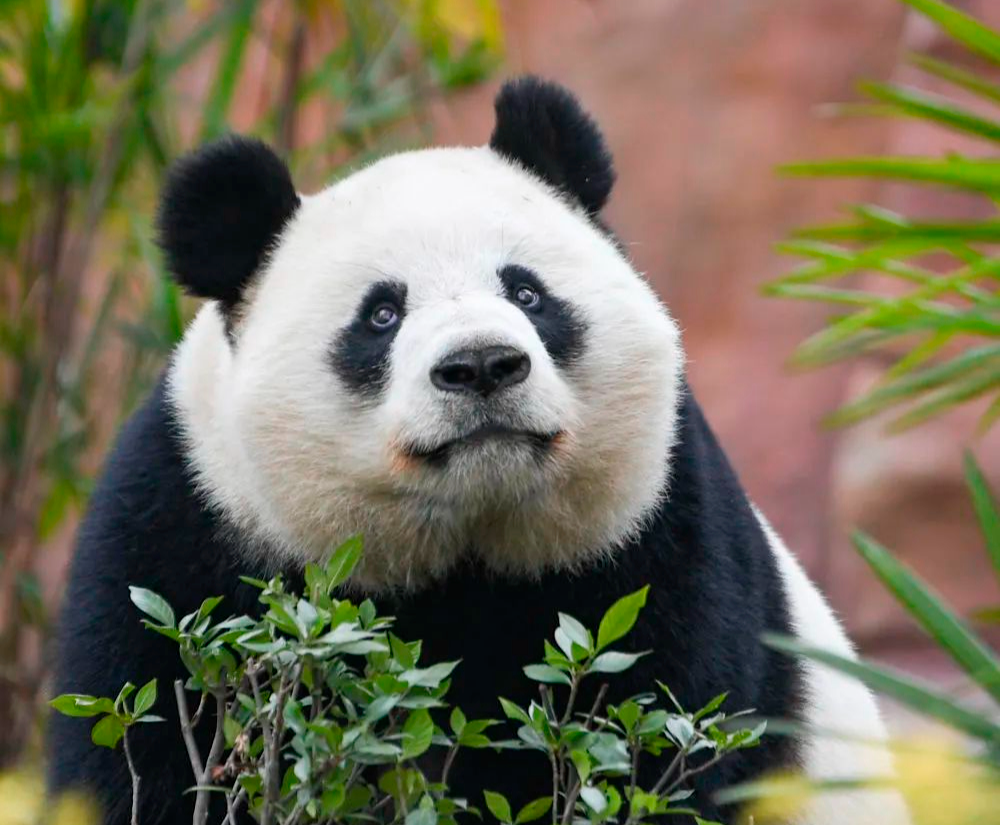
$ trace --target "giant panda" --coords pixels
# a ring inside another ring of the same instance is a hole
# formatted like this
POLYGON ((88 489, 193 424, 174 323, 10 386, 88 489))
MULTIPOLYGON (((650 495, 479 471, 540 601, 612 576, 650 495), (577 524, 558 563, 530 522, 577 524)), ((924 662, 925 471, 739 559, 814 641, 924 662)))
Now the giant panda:
MULTIPOLYGON (((257 593, 237 577, 296 573, 350 535, 363 534, 367 550, 349 585, 395 615, 402 636, 423 639, 425 661, 461 660, 448 698, 472 717, 496 716, 498 695, 527 702, 533 693, 521 666, 536 661, 562 610, 594 627, 613 600, 649 584, 648 602, 630 639, 635 648, 653 651, 611 684, 621 697, 645 691, 659 678, 691 709, 728 689, 728 705, 855 735, 856 740, 768 737, 696 779, 696 801, 707 818, 734 822, 736 814, 713 803, 714 790, 775 770, 798 769, 814 779, 881 775, 891 769, 883 751, 859 742, 885 735, 873 697, 861 684, 768 650, 760 641, 762 633, 792 634, 846 656, 853 652, 830 608, 743 490, 686 382, 680 330, 600 216, 616 178, 605 140, 572 94, 556 85, 529 76, 506 83, 495 100, 496 122, 488 146, 403 152, 381 159, 314 195, 297 194, 285 164, 261 141, 229 136, 179 160, 168 177, 157 220, 167 266, 186 291, 207 300, 189 326, 156 388, 123 429, 92 497, 73 560, 58 634, 55 691, 114 695, 125 681, 170 684, 185 672, 172 643, 143 629, 126 590, 132 584, 158 591, 184 614, 208 596, 224 594, 229 612, 253 612, 257 593)), ((91 746, 88 721, 58 716, 51 720, 49 755, 52 790, 83 786, 97 793, 111 825, 129 820, 129 780, 122 754, 91 746)), ((171 702, 162 701, 167 724, 142 726, 133 734, 132 753, 143 780, 140 822, 190 823, 192 775, 171 702)), ((482 787, 507 792, 517 803, 548 793, 548 769, 523 756, 469 750, 455 765, 453 789, 479 801, 482 787)), ((803 825, 889 825, 906 821, 897 798, 870 791, 821 797, 797 820, 803 825)))

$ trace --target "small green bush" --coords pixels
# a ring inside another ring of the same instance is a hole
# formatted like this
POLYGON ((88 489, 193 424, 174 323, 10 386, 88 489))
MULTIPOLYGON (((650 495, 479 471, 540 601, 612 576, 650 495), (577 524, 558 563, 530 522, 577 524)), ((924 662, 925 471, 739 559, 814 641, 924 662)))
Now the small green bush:
MULTIPOLYGON (((616 705, 605 702, 608 684, 603 684, 590 708, 578 707, 579 689, 584 680, 617 674, 630 668, 643 654, 617 651, 612 646, 628 634, 645 602, 646 588, 616 601, 605 614, 595 633, 563 613, 552 642, 545 641, 543 661, 524 668, 526 678, 539 684, 538 699, 525 707, 501 697, 497 707, 516 730, 506 739, 495 734, 510 727, 499 719, 468 719, 458 706, 446 712, 450 676, 460 662, 421 663, 421 642, 406 642, 394 634, 392 619, 379 615, 370 599, 357 604, 336 595, 361 556, 361 542, 355 538, 337 549, 326 566, 307 565, 305 595, 295 594, 279 576, 269 581, 244 579, 259 589, 263 615, 213 619, 221 599, 207 598, 199 610, 178 620, 166 600, 149 590, 131 587, 131 600, 145 615, 146 627, 175 641, 190 677, 172 686, 192 767, 196 825, 207 822, 209 793, 224 793, 230 813, 244 806, 259 823, 365 822, 452 825, 463 815, 482 816, 478 800, 459 799, 449 793, 449 772, 463 749, 486 748, 543 752, 552 768, 552 793, 514 811, 502 795, 483 788, 485 809, 503 825, 522 825, 535 820, 639 823, 651 817, 697 814, 689 780, 737 750, 757 745, 765 727, 740 724, 749 712, 725 714, 723 693, 693 714, 680 707, 666 685, 616 705), (637 774, 640 755, 661 759, 664 771, 653 786, 640 787, 637 774), (210 752, 200 754, 192 732, 198 724, 215 725, 210 752), (428 776, 420 757, 437 749, 440 775, 428 776)), ((91 733, 95 745, 114 748, 121 742, 132 774, 134 811, 141 783, 129 756, 129 732, 134 724, 163 720, 150 714, 158 695, 155 680, 138 691, 130 708, 133 685, 126 685, 117 699, 65 694, 52 701, 54 709, 71 715, 99 717, 91 733)))

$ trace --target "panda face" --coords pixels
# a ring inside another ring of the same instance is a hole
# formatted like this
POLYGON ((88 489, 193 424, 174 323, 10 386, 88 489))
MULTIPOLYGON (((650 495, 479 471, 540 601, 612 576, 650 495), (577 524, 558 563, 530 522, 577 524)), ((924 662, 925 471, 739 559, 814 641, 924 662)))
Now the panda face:
POLYGON ((501 573, 522 574, 575 565, 611 550, 636 530, 662 494, 674 432, 682 357, 676 326, 614 243, 573 200, 491 148, 414 151, 386 158, 315 195, 304 196, 232 313, 224 316, 216 303, 204 308, 183 342, 170 377, 197 475, 208 497, 267 552, 315 560, 352 533, 364 534, 367 550, 355 583, 368 590, 419 586, 468 556, 501 573))

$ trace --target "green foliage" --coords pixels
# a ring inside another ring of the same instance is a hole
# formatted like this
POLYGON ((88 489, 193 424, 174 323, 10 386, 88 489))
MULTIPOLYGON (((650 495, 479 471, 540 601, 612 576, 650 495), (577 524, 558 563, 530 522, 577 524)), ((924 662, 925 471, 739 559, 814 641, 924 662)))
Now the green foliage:
MULTIPOLYGON (((769 295, 828 304, 835 311, 827 328, 807 339, 797 349, 792 363, 810 368, 875 351, 906 352, 895 360, 879 384, 829 417, 831 425, 849 424, 889 410, 902 410, 889 425, 894 430, 909 428, 965 402, 981 399, 991 401, 980 420, 980 430, 988 428, 1000 414, 1000 264, 994 248, 1000 237, 1000 218, 970 221, 912 218, 875 205, 851 207, 848 222, 804 228, 778 248, 806 261, 765 289, 769 295), (876 274, 882 283, 874 288, 840 286, 838 282, 861 273, 876 274), (932 269, 929 258, 939 259, 932 269)), ((978 196, 995 215, 1000 188, 1000 163, 988 155, 1000 148, 1000 118, 991 114, 1000 99, 1000 87, 984 77, 940 60, 915 55, 913 63, 930 75, 978 99, 975 106, 899 84, 863 83, 860 90, 874 105, 860 108, 865 113, 918 119, 986 142, 987 157, 860 157, 784 166, 788 174, 821 177, 866 177, 922 186, 944 187, 978 196)), ((1000 66, 1000 34, 939 0, 903 0, 972 51, 1000 66)))
MULTIPOLYGON (((873 689, 886 694, 916 711, 952 727, 979 742, 983 747, 983 754, 1000 771, 1000 725, 995 720, 1000 707, 1000 659, 936 593, 911 570, 875 541, 860 533, 853 536, 856 549, 901 605, 910 613, 944 653, 981 686, 994 705, 988 710, 977 710, 927 684, 887 667, 843 657, 790 638, 769 637, 766 642, 777 649, 813 660, 859 679, 873 689)), ((966 462, 968 479, 991 554, 996 557, 998 537, 994 529, 997 522, 997 506, 973 458, 967 455, 966 462)), ((1000 565, 996 569, 1000 583, 1000 565)))
POLYGON ((51 707, 62 714, 75 717, 100 717, 92 728, 91 737, 95 745, 114 749, 126 735, 129 728, 134 724, 162 722, 164 718, 148 713, 157 700, 157 685, 155 678, 144 685, 137 693, 130 708, 127 701, 136 690, 134 685, 127 681, 115 699, 78 694, 64 694, 50 701, 51 707))
MULTIPOLYGON (((468 719, 459 706, 448 709, 447 695, 456 662, 421 664, 421 642, 404 642, 370 601, 354 602, 336 595, 361 558, 361 540, 351 539, 336 550, 325 565, 309 564, 305 570, 306 594, 290 592, 281 579, 244 581, 259 589, 263 615, 214 619, 222 599, 207 598, 198 610, 178 619, 170 605, 153 591, 131 586, 129 596, 143 614, 145 627, 174 641, 190 677, 173 685, 181 726, 192 760, 192 792, 197 795, 195 821, 207 810, 209 793, 224 793, 231 809, 244 806, 259 822, 377 822, 415 825, 453 825, 460 816, 489 814, 505 825, 524 825, 546 818, 553 822, 621 822, 633 825, 653 817, 693 815, 697 808, 690 781, 735 751, 757 745, 765 726, 743 727, 738 722, 749 712, 723 713, 724 693, 693 713, 684 712, 666 686, 615 704, 605 702, 609 684, 595 685, 582 708, 585 682, 629 669, 641 655, 608 649, 630 632, 646 599, 647 587, 621 599, 606 611, 595 634, 572 616, 560 614, 553 644, 545 641, 543 662, 525 667, 526 677, 539 683, 538 700, 523 706, 502 697, 498 700, 505 719, 468 719), (552 769, 552 793, 514 810, 503 795, 483 788, 483 810, 449 793, 448 776, 463 748, 543 752, 552 769), (649 788, 638 785, 639 759, 657 759, 662 771, 649 788), (215 737, 207 755, 199 754, 193 731, 201 724, 214 725, 215 737), (490 737, 513 724, 512 738, 490 737), (432 764, 441 765, 438 777, 426 773, 432 764), (440 758, 422 761, 433 750, 440 758)), ((117 699, 66 694, 52 701, 54 709, 72 716, 100 716, 93 733, 95 743, 114 748, 132 724, 156 720, 148 712, 157 699, 155 681, 137 691, 127 683, 117 699)), ((135 788, 142 779, 132 771, 135 788)))

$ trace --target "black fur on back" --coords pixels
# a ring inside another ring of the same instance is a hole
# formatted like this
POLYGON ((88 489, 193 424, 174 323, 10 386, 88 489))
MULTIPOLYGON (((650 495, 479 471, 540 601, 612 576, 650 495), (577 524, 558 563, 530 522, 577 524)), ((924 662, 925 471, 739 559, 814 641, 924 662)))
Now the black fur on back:
MULTIPOLYGON (((424 639, 424 663, 462 658, 449 697, 470 717, 499 716, 498 694, 523 703, 537 695, 520 668, 541 658, 543 638, 551 637, 559 611, 569 612, 593 628, 612 601, 649 583, 648 603, 627 643, 632 649, 654 651, 625 674, 610 677, 613 700, 652 689, 656 678, 668 683, 682 704, 693 710, 724 690, 731 691, 727 709, 755 708, 764 716, 795 716, 799 706, 797 667, 759 644, 761 632, 790 632, 786 600, 773 556, 733 472, 691 395, 682 401, 679 442, 672 463, 670 494, 640 538, 621 549, 616 561, 576 575, 552 572, 538 581, 498 580, 470 563, 421 595, 384 600, 379 608, 398 615, 397 632, 405 639, 424 639)), ((238 574, 267 575, 239 553, 239 546, 192 487, 175 418, 162 382, 122 431, 91 501, 71 568, 58 631, 55 691, 114 696, 126 680, 139 685, 156 676, 161 695, 154 711, 168 718, 163 724, 140 725, 129 735, 138 769, 144 780, 140 820, 146 825, 186 825, 191 822, 193 795, 180 796, 194 781, 179 732, 172 692, 173 680, 187 677, 173 642, 144 629, 127 593, 132 584, 162 593, 180 615, 195 610, 205 596, 224 595, 218 614, 256 612, 256 591, 238 582, 238 574)), ((122 754, 90 745, 91 720, 52 715, 49 733, 50 786, 55 790, 84 785, 95 791, 105 805, 108 825, 128 823, 129 779, 122 754)), ((483 787, 505 792, 518 803, 549 793, 547 765, 532 754, 466 750, 456 762, 452 789, 479 802, 483 787)), ((712 805, 707 794, 729 783, 750 779, 794 759, 788 740, 766 737, 761 747, 740 753, 698 779, 698 801, 708 819, 727 817, 712 805)), ((214 723, 210 712, 200 726, 206 736, 214 723)), ((210 821, 221 821, 224 812, 216 808, 210 821)))
POLYGON ((488 145, 501 155, 520 164, 557 189, 579 202, 592 217, 605 206, 615 180, 612 158, 597 124, 582 108, 575 97, 562 86, 531 76, 524 76, 504 84, 495 100, 496 123, 488 145))

